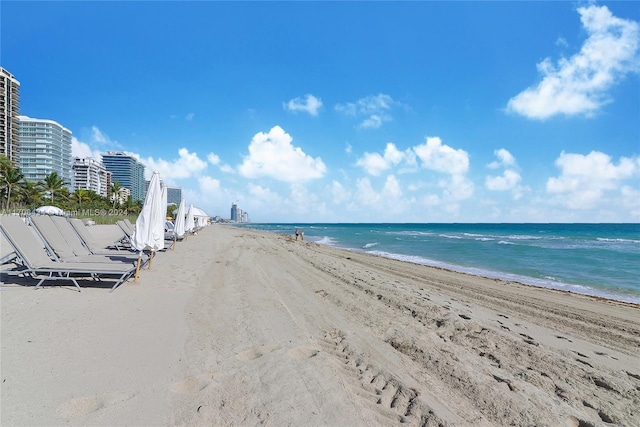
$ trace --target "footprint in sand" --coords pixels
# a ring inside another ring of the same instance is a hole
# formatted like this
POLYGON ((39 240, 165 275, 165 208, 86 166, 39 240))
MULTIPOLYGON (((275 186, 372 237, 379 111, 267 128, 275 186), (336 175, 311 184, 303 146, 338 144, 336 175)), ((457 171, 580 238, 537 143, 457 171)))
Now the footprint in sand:
POLYGON ((287 354, 291 357, 295 359, 306 359, 311 358, 315 356, 319 353, 319 350, 311 347, 302 346, 294 348, 288 350, 287 354))
POLYGON ((129 400, 135 396, 135 393, 129 392, 124 392, 113 395, 102 396, 97 395, 71 399, 62 403, 58 408, 58 413, 63 417, 69 419, 84 416, 108 406, 129 400))
POLYGON ((196 391, 200 391, 207 387, 211 383, 193 376, 185 379, 185 380, 174 383, 171 385, 170 390, 174 393, 182 394, 191 393, 196 391))
POLYGON ((87 397, 74 399, 64 402, 59 406, 58 411, 63 418, 73 418, 87 415, 103 407, 105 403, 97 396, 91 396, 87 397))
POLYGON ((264 346, 254 348, 238 353, 236 356, 237 359, 243 361, 249 361, 257 359, 261 357, 265 354, 271 353, 280 347, 264 346))

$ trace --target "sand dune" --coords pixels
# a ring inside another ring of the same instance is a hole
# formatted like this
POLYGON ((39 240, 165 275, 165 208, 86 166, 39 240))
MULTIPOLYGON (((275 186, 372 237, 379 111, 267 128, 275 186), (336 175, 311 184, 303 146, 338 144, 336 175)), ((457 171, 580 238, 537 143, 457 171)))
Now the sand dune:
POLYGON ((26 282, 3 276, 2 298, 2 425, 321 425, 325 426, 416 425, 438 426, 541 425, 557 426, 640 425, 640 310, 638 306, 488 279, 296 241, 286 236, 213 225, 155 259, 151 270, 142 270, 138 284, 128 282, 112 293, 89 282, 80 294, 71 287, 54 286, 36 291, 22 285, 26 282))

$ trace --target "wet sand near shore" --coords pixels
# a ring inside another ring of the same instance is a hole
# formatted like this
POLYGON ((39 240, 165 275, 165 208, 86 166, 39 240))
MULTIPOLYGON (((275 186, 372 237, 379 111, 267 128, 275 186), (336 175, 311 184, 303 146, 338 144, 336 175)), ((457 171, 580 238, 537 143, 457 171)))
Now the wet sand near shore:
MULTIPOLYGON (((71 284, 34 291, 26 280, 3 275, 1 297, 1 425, 306 425, 321 426, 420 425, 437 426, 548 425, 557 426, 640 425, 640 308, 636 305, 473 276, 299 241, 290 236, 214 225, 154 258, 151 270, 142 270, 137 284, 130 280, 109 294, 109 286, 81 280, 81 294, 71 284)), ((93 231, 108 241, 116 231, 110 226, 94 226, 93 231)))

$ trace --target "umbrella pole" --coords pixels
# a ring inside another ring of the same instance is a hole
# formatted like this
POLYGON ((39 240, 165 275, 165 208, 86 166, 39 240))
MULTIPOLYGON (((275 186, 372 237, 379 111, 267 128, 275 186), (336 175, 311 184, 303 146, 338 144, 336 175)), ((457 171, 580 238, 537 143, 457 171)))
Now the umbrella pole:
POLYGON ((142 252, 140 252, 137 262, 137 265, 134 279, 134 283, 137 283, 139 274, 139 272, 141 261, 142 252))
POLYGON ((176 243, 177 241, 177 237, 174 236, 174 241, 172 247, 172 251, 175 250, 176 243))
POLYGON ((153 257, 154 257, 155 251, 151 251, 149 262, 148 269, 151 269, 153 257))

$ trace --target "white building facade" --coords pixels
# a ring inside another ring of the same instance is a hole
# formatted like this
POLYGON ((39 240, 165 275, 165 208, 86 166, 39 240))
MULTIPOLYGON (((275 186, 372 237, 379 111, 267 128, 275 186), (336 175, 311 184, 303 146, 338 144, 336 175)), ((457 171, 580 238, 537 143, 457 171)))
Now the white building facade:
POLYGON ((34 182, 43 181, 46 176, 54 172, 65 181, 66 187, 71 188, 72 178, 71 131, 53 120, 31 118, 21 114, 19 118, 19 140, 17 157, 19 167, 26 180, 34 182))
POLYGON ((102 162, 96 160, 92 158, 83 158, 75 157, 72 168, 73 172, 73 191, 80 189, 91 190, 103 197, 108 198, 111 184, 111 173, 107 171, 102 162))

